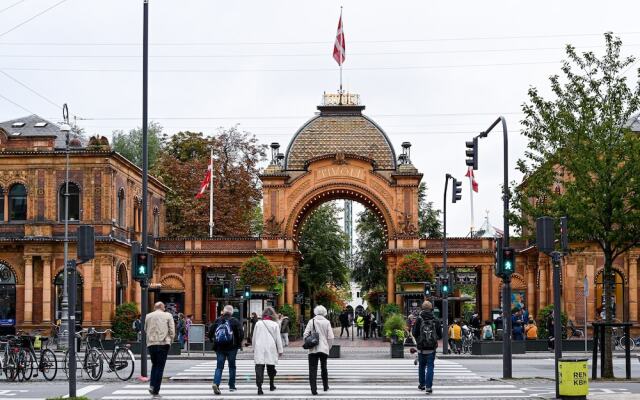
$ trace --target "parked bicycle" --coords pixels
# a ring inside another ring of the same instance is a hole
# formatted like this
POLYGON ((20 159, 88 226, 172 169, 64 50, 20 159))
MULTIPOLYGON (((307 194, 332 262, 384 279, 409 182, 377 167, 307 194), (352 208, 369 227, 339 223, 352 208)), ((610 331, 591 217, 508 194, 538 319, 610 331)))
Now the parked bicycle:
POLYGON ((479 331, 478 329, 474 328, 468 328, 464 334, 462 336, 462 353, 465 354, 467 353, 471 354, 472 350, 472 346, 475 341, 477 341, 477 339, 475 335, 475 332, 479 331))
POLYGON ((620 331, 617 327, 613 327, 611 335, 612 347, 615 350, 624 350, 628 341, 630 350, 634 350, 636 344, 635 340, 631 339, 625 335, 620 333, 620 331))
MULTIPOLYGON (((102 331, 98 331, 90 327, 79 332, 75 335, 81 338, 81 344, 80 349, 84 348, 84 354, 80 350, 77 355, 77 360, 83 360, 79 366, 82 371, 86 372, 88 377, 92 380, 97 381, 101 379, 104 369, 104 362, 107 366, 108 372, 114 372, 119 379, 125 381, 131 378, 135 369, 135 358, 128 345, 121 345, 121 339, 114 339, 115 346, 110 355, 105 351, 102 341, 103 336, 108 333, 114 333, 109 329, 102 331)), ((64 360, 64 369, 68 377, 69 354, 67 350, 64 360)))
POLYGON ((2 346, 2 354, 0 357, 0 375, 3 373, 8 381, 15 381, 17 377, 17 354, 19 350, 15 336, 4 336, 0 338, 0 346, 2 346))
POLYGON ((18 336, 21 349, 18 354, 18 360, 25 363, 22 372, 24 380, 28 380, 32 377, 37 377, 39 371, 47 381, 52 381, 57 376, 57 360, 54 352, 46 347, 49 339, 45 336, 33 335, 20 331, 18 336), (37 353, 34 345, 37 339, 40 343, 40 351, 37 353), (22 354, 23 349, 26 353, 22 354))
POLYGON ((583 329, 581 329, 575 326, 574 322, 572 320, 568 320, 566 328, 566 337, 567 339, 576 338, 584 338, 584 333, 583 329))

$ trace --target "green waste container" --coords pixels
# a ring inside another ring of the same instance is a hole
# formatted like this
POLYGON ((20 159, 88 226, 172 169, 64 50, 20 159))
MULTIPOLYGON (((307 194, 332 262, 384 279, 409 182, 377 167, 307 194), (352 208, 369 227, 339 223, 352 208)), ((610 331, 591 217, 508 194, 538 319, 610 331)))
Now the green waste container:
POLYGON ((588 367, 586 358, 562 358, 558 360, 559 380, 559 394, 561 399, 586 399, 589 390, 588 379, 588 367))

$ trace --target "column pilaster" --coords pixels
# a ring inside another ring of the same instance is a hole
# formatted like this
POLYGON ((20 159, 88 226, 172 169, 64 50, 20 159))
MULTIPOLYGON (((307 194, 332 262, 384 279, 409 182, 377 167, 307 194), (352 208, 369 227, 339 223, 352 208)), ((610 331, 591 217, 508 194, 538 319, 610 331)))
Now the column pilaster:
POLYGON ((33 324, 33 288, 34 284, 33 279, 33 261, 32 256, 24 256, 25 275, 24 298, 24 320, 25 324, 33 324))
POLYGON ((196 323, 202 323, 202 300, 203 296, 202 283, 202 266, 194 266, 195 280, 195 304, 194 317, 196 323))
POLYGON ((51 266, 52 256, 42 256, 43 264, 43 302, 42 307, 43 323, 48 324, 52 322, 51 315, 52 282, 51 273, 51 266))
POLYGON ((288 267, 286 271, 286 303, 290 305, 293 305, 294 301, 294 278, 293 267, 288 267))
POLYGON ((638 257, 631 254, 629 262, 629 269, 628 273, 629 281, 629 316, 630 322, 638 322, 638 261, 639 261, 638 257))

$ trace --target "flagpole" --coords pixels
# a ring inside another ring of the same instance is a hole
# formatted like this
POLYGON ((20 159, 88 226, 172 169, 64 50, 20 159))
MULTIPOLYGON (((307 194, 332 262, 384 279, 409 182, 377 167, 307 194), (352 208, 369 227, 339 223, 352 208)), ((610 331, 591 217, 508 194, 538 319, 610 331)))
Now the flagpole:
POLYGON ((473 194, 473 181, 474 179, 471 167, 470 169, 471 173, 469 173, 470 193, 470 206, 471 212, 470 219, 471 217, 470 224, 470 237, 473 237, 474 227, 474 215, 473 194))
MULTIPOLYGON (((340 105, 342 105, 343 83, 342 85, 342 62, 339 63, 340 77, 340 87, 339 91, 340 97, 340 105)), ((340 20, 341 30, 341 35, 344 35, 344 26, 342 20, 342 11, 343 7, 341 6, 340 20)))
POLYGON ((210 161, 209 165, 210 169, 209 174, 210 172, 209 187, 210 191, 209 212, 209 237, 212 238, 213 236, 213 230, 214 226, 213 217, 213 147, 211 147, 210 157, 210 161))

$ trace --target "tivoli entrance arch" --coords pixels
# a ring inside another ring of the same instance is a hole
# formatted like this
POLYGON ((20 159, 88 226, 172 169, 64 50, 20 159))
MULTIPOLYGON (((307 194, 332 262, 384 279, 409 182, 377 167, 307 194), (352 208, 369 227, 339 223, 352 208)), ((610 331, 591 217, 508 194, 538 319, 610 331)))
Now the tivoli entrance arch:
MULTIPOLYGON (((370 209, 379 219, 386 235, 387 249, 384 253, 384 259, 387 266, 387 297, 391 303, 396 301, 394 271, 403 254, 419 250, 418 223, 418 187, 423 175, 410 163, 408 142, 404 145, 402 154, 398 157, 387 135, 373 120, 362 114, 365 107, 359 103, 356 95, 342 95, 342 101, 338 95, 325 95, 324 104, 318 107, 319 113, 308 121, 297 131, 284 154, 279 153, 279 144, 272 144, 272 162, 262 175, 263 195, 264 235, 268 235, 271 247, 287 243, 291 250, 297 250, 298 236, 302 224, 310 212, 326 201, 337 199, 347 199, 359 202, 370 209)), ((297 291, 298 255, 292 252, 287 267, 291 279, 286 291, 286 302, 293 304, 293 292, 297 291)))

